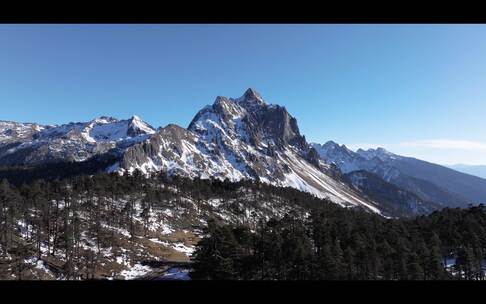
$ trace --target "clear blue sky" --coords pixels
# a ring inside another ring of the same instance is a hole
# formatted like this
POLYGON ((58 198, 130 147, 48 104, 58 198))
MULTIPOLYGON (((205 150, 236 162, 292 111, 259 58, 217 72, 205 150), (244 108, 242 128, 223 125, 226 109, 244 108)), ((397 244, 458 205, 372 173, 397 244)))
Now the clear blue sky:
POLYGON ((442 163, 486 163, 486 26, 482 25, 0 25, 0 119, 46 123, 63 123, 71 121, 86 121, 103 114, 124 119, 135 114, 155 126, 177 123, 185 127, 200 108, 213 102, 217 95, 239 97, 247 87, 254 87, 269 102, 284 105, 298 120, 301 131, 311 141, 324 142, 331 139, 355 148, 359 146, 371 147, 380 145, 392 151, 442 163))

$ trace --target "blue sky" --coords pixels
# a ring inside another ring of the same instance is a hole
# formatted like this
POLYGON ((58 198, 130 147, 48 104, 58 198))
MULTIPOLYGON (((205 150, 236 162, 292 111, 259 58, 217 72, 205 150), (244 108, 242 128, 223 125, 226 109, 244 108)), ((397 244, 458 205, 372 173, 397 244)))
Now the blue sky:
POLYGON ((187 126, 197 111, 205 105, 212 103, 217 95, 238 97, 249 87, 255 88, 268 102, 284 105, 298 121, 302 133, 311 141, 324 142, 331 139, 352 148, 383 146, 391 151, 440 163, 486 164, 486 26, 482 25, 0 25, 0 120, 31 121, 49 124, 89 120, 102 114, 125 119, 135 114, 155 126, 164 126, 170 122, 187 126))

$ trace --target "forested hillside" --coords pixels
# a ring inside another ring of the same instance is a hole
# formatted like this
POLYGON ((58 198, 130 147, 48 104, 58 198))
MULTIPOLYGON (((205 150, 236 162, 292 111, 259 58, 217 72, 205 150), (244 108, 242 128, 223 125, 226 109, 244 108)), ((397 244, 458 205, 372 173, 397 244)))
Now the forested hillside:
POLYGON ((145 275, 153 270, 150 265, 165 262, 189 262, 190 255, 201 234, 202 229, 210 218, 225 223, 250 224, 261 218, 278 218, 291 211, 304 212, 312 205, 324 202, 294 189, 277 188, 258 183, 248 182, 232 183, 216 180, 192 180, 174 177, 168 178, 163 174, 146 179, 137 170, 134 175, 100 174, 92 176, 79 176, 53 181, 37 180, 31 183, 15 186, 4 179, 0 184, 0 279, 83 279, 102 278, 129 279, 145 275))
POLYGON ((388 219, 360 207, 346 208, 292 188, 280 188, 253 181, 230 182, 217 180, 187 179, 160 174, 146 178, 137 171, 132 175, 98 174, 91 176, 78 176, 50 181, 42 180, 16 185, 4 179, 0 184, 0 279, 129 279, 153 277, 166 263, 184 263, 192 266, 192 279, 249 279, 253 280, 338 279, 484 279, 484 270, 481 265, 486 251, 486 209, 482 206, 465 209, 445 209, 428 215, 410 219, 388 219))
POLYGON ((284 218, 263 221, 253 227, 238 225, 220 225, 210 222, 206 231, 209 235, 199 242, 195 255, 194 271, 191 275, 195 279, 268 280, 446 280, 453 279, 484 280, 486 243, 486 209, 482 206, 465 209, 447 209, 410 220, 387 219, 371 214, 338 208, 332 205, 323 204, 312 211, 310 218, 287 214, 284 218))

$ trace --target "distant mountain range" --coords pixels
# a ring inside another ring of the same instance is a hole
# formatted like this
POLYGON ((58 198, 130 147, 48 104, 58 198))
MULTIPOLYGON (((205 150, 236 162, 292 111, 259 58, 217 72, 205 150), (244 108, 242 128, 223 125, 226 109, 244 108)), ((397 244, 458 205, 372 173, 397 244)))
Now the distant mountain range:
POLYGON ((473 165, 458 164, 454 165, 448 165, 446 166, 457 171, 461 172, 480 177, 486 179, 486 165, 473 165))
POLYGON ((126 120, 119 120, 115 118, 104 116, 87 122, 72 123, 61 125, 50 125, 46 126, 33 123, 20 123, 5 121, 0 121, 0 165, 33 165, 59 161, 84 161, 96 155, 105 153, 111 150, 123 150, 129 146, 147 139, 149 135, 154 134, 156 130, 136 116, 126 120))
POLYGON ((186 128, 172 124, 155 129, 137 116, 124 120, 108 117, 101 117, 87 122, 48 126, 32 123, 23 123, 0 121, 0 166, 6 168, 27 166, 32 167, 68 162, 82 164, 105 155, 110 155, 110 163, 98 169, 106 172, 131 173, 138 170, 144 174, 159 172, 193 178, 215 178, 233 181, 251 179, 277 186, 295 188, 332 201, 346 207, 356 207, 387 216, 403 216, 428 213, 443 207, 464 207, 471 203, 486 202, 486 180, 423 161, 393 154, 381 148, 354 152, 331 141, 324 144, 310 144, 300 133, 296 119, 289 114, 285 107, 266 103, 254 89, 248 89, 240 98, 217 97, 214 103, 201 109, 186 128))
POLYGON ((354 153, 344 145, 339 145, 332 141, 322 144, 312 144, 322 159, 337 166, 344 174, 358 170, 363 170, 373 173, 382 179, 414 194, 424 201, 429 201, 445 207, 462 207, 468 204, 486 203, 486 180, 478 177, 456 171, 446 167, 409 157, 400 156, 387 151, 382 148, 365 150, 359 149, 354 153))

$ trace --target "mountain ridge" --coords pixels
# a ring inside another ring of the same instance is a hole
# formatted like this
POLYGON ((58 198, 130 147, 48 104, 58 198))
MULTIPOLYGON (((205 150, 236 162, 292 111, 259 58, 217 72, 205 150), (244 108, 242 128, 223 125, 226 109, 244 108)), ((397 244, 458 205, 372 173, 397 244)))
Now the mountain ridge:
POLYGON ((380 148, 375 149, 352 151, 345 146, 330 141, 322 145, 308 142, 299 129, 297 119, 290 114, 284 106, 268 104, 256 90, 249 88, 238 98, 217 96, 212 104, 207 105, 197 112, 186 128, 172 123, 162 127, 154 128, 135 115, 128 119, 119 119, 108 116, 101 116, 89 121, 47 126, 33 123, 0 122, 0 166, 35 165, 59 162, 85 162, 97 158, 92 164, 101 164, 112 158, 114 162, 103 169, 108 172, 131 173, 138 170, 147 175, 158 172, 192 178, 213 178, 235 182, 245 179, 252 179, 280 187, 290 187, 310 193, 321 198, 326 198, 342 206, 351 207, 361 206, 372 212, 381 214, 383 210, 390 210, 391 200, 396 199, 398 205, 413 201, 417 206, 408 208, 413 212, 420 210, 432 211, 438 206, 465 205, 469 201, 434 184, 426 179, 402 173, 407 169, 399 169, 389 161, 407 159, 380 148), (369 179, 365 187, 359 186, 350 179, 351 172, 364 170, 374 175, 360 173, 360 177, 369 179), (385 202, 378 202, 373 198, 383 198, 387 192, 385 202), (381 187, 384 193, 375 193, 381 187), (409 194, 398 191, 396 186, 409 194))
POLYGON ((385 180, 417 195, 424 201, 432 201, 443 206, 454 207, 463 207, 473 204, 486 202, 486 180, 456 171, 449 168, 414 158, 397 155, 382 148, 364 150, 359 148, 356 152, 347 149, 344 145, 340 146, 334 142, 330 141, 322 145, 316 143, 312 144, 321 157, 329 163, 333 163, 345 174, 359 170, 365 170, 379 176, 385 180))
POLYGON ((71 161, 84 161, 96 155, 108 152, 110 150, 125 147, 144 140, 146 136, 156 132, 153 128, 135 116, 129 119, 121 120, 106 116, 102 116, 87 122, 73 122, 66 124, 45 126, 36 124, 0 122, 0 165, 29 165, 66 160, 71 161))

